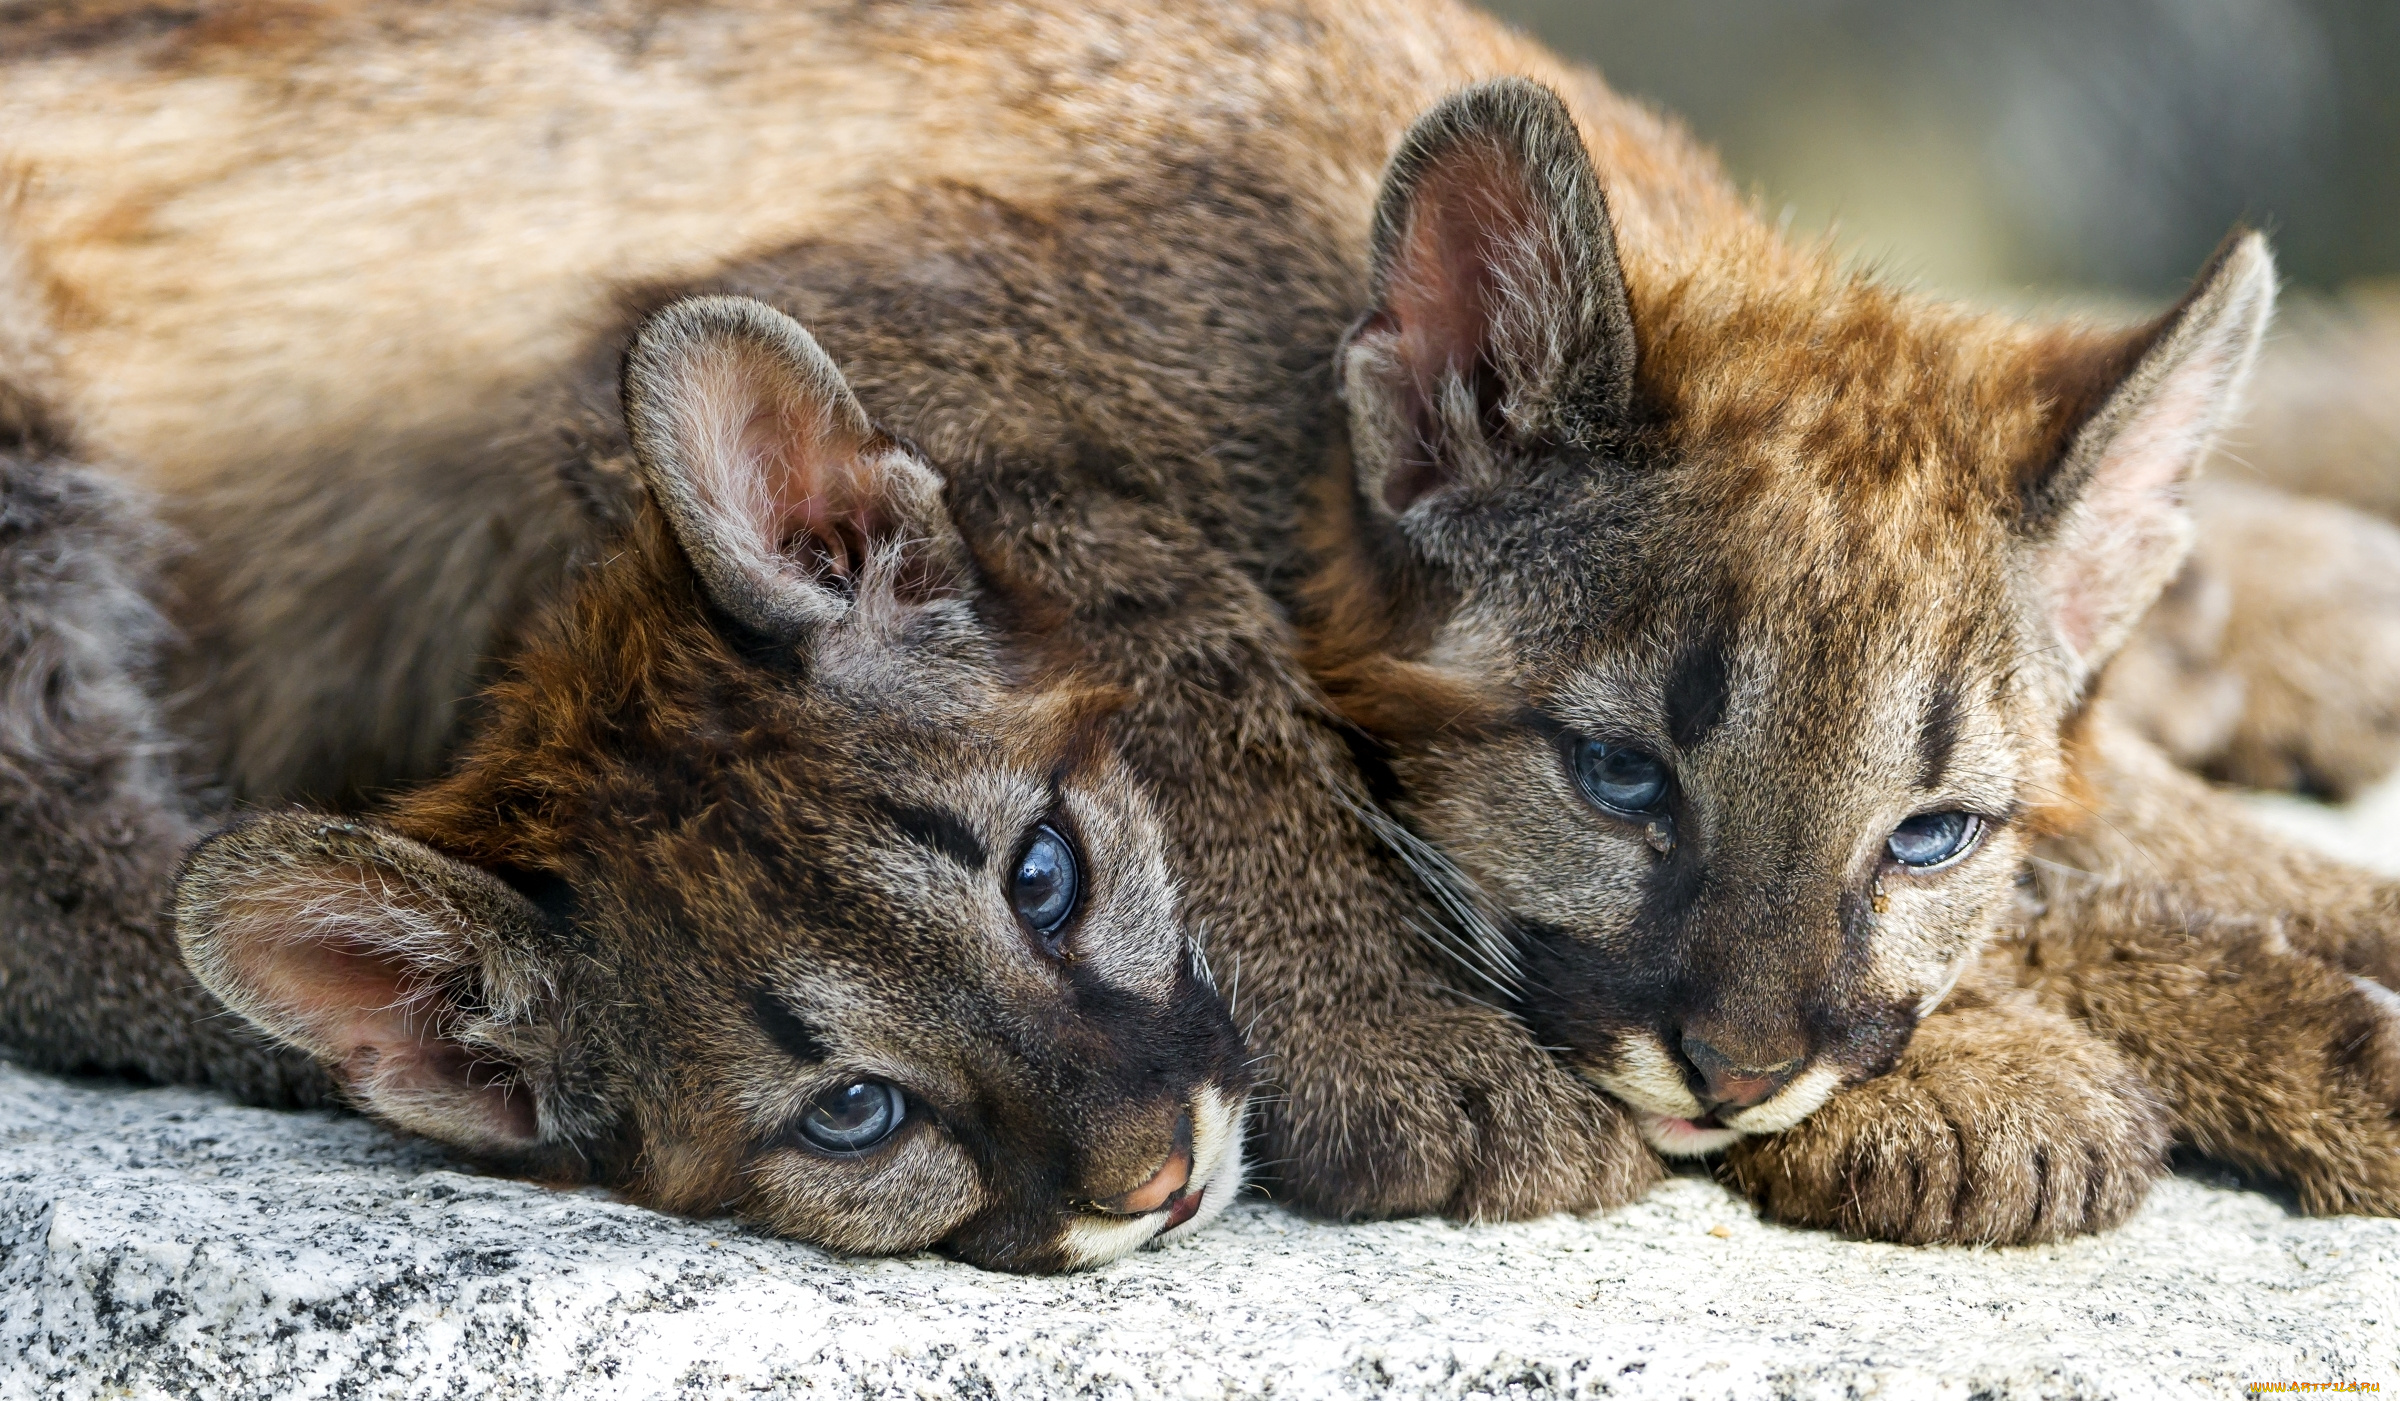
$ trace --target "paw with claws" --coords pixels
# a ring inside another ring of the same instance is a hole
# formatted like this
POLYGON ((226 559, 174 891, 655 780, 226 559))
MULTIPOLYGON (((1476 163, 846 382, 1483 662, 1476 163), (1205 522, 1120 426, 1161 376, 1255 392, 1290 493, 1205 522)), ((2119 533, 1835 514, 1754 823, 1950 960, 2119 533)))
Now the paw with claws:
POLYGON ((1723 1174, 1774 1219, 1903 1243, 2021 1244, 2052 1241, 2117 1225, 2140 1205, 2161 1168, 2168 1143, 2167 1118, 2128 1060, 2075 1022, 2014 993, 1997 1001, 1968 998, 1926 1020, 1891 1073, 1838 1091, 1814 1116, 1781 1134, 1742 1141, 1728 1150, 1723 1174))

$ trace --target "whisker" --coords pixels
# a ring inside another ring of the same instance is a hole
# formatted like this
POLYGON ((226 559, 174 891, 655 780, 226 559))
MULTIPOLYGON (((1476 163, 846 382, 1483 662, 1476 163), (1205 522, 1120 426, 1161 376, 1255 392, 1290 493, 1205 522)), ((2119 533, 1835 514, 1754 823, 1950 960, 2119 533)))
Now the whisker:
POLYGON ((1440 850, 1424 840, 1375 803, 1354 798, 1344 785, 1333 786, 1338 801, 1373 832, 1432 896, 1445 920, 1409 922, 1413 931, 1503 998, 1513 1000, 1521 980, 1512 922, 1498 904, 1440 850))

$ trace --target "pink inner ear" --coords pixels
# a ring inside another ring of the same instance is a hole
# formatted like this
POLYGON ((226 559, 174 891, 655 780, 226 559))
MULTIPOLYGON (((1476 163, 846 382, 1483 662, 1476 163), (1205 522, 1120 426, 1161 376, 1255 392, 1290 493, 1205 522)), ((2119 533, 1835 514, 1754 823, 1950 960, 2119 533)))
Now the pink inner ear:
POLYGON ((2080 654, 2088 652, 2128 609, 2148 605, 2144 593, 2159 557, 2176 551, 2180 491, 2208 445, 2231 374, 2227 350, 2212 346, 2198 351, 2174 369, 2103 450, 2068 533, 2056 546, 2048 575, 2060 635, 2080 654))
POLYGON ((1383 484, 1384 503, 1397 514, 1439 486, 1455 468, 1459 434, 1491 441, 1506 433, 1509 405, 1543 387, 1519 381, 1539 375, 1555 350, 1556 327, 1546 324, 1570 294, 1556 234, 1516 158, 1492 142, 1469 141, 1429 164, 1410 188, 1408 223, 1384 275, 1381 309, 1368 328, 1389 334, 1402 381, 1397 388, 1408 441, 1399 445, 1398 461, 1383 484), (1440 397, 1453 376, 1473 395, 1473 422, 1460 424, 1440 397))
POLYGON ((435 1032, 434 1019, 440 993, 419 987, 399 960, 338 934, 311 933, 274 940, 249 970, 248 985, 314 1051, 332 1062, 349 1088, 372 1108, 422 1129, 461 1126, 486 1143, 521 1146, 538 1139, 538 1122, 531 1096, 514 1078, 513 1069, 435 1032), (423 1115, 398 1112, 403 1097, 418 1109, 438 1106, 440 1125, 417 1122, 423 1115))
POLYGON ((2195 354, 2162 384, 2148 405, 2109 445, 2096 471, 2095 497, 2123 510, 2145 499, 2165 495, 2168 499, 2196 464, 2214 428, 2220 398, 2228 392, 2229 371, 2223 353, 2212 349, 2195 354))
POLYGON ((1401 330, 1401 355, 1420 394, 1429 392, 1445 371, 1469 377, 1492 359, 1501 260, 1534 254, 1544 243, 1541 214, 1513 160, 1496 147, 1476 143, 1453 153, 1420 176, 1406 236, 1392 269, 1386 301, 1401 330))
POLYGON ((768 547, 778 554, 809 559, 838 577, 851 578, 864 563, 873 542, 888 531, 888 520, 867 479, 874 469, 861 445, 805 407, 761 411, 751 416, 742 433, 742 455, 757 477, 768 547))

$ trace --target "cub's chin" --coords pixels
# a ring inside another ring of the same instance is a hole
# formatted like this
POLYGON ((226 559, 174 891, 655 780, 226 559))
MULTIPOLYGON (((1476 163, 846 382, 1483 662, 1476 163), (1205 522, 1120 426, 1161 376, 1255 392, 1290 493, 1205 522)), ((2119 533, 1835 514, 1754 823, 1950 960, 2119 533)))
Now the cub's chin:
POLYGON ((1700 1157, 1721 1151, 1744 1136, 1742 1132, 1725 1126, 1712 1115, 1695 1119, 1636 1110, 1641 1135, 1657 1151, 1668 1157, 1700 1157))

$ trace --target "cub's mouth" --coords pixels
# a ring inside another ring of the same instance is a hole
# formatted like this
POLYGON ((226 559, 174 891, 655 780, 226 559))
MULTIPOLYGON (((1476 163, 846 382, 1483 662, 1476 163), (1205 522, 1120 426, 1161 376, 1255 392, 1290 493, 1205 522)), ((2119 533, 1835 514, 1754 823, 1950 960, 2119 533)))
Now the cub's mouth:
POLYGON ((1745 1106, 1703 1103, 1661 1043, 1640 1040, 1626 1047, 1613 1067, 1586 1069, 1586 1076, 1632 1109, 1642 1136, 1661 1154, 1672 1157, 1694 1157, 1717 1153, 1744 1137, 1773 1133, 1795 1126, 1820 1107, 1845 1078, 1837 1066, 1821 1063, 1802 1067, 1765 1100, 1745 1106))
POLYGON ((1170 1205, 1154 1238, 1148 1243, 1154 1246, 1191 1235, 1219 1216, 1241 1190, 1246 1170, 1243 1145, 1243 1116, 1247 1099, 1231 1102, 1211 1090, 1203 1092, 1195 1123, 1193 1176, 1185 1191, 1170 1205))
POLYGON ((1071 1268, 1090 1267, 1119 1257, 1135 1249, 1181 1239, 1201 1229, 1223 1211, 1240 1191, 1245 1170, 1242 1123, 1247 1100, 1210 1085, 1197 1090, 1188 1113, 1189 1143, 1179 1140, 1155 1179, 1114 1202, 1107 1212, 1094 1210, 1067 1223, 1064 1244, 1071 1268))
POLYGON ((1642 1135, 1655 1149, 1668 1156, 1703 1156, 1718 1152, 1742 1138, 1778 1132, 1798 1124, 1817 1109, 1840 1082, 1840 1074, 1828 1067, 1810 1071, 1773 1099, 1749 1109, 1664 1112, 1629 1099, 1642 1135))
POLYGON ((1744 1135, 1740 1131, 1726 1126, 1713 1112, 1694 1117, 1674 1116, 1637 1110, 1639 1126, 1644 1139, 1666 1156, 1702 1156, 1719 1151, 1744 1135))

